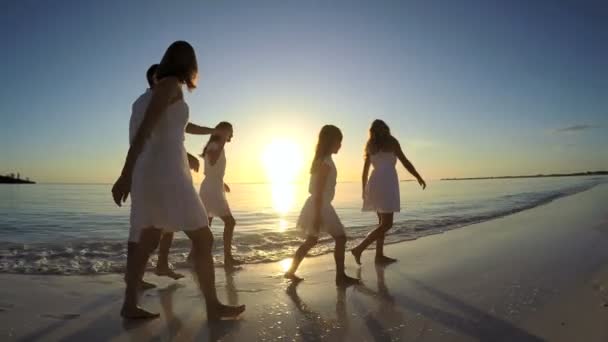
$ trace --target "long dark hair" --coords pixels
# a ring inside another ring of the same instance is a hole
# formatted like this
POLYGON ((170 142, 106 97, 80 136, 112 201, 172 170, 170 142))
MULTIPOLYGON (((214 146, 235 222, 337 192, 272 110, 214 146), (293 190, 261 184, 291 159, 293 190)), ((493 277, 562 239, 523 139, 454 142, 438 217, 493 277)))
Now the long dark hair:
POLYGON ((389 126, 382 120, 378 119, 373 121, 371 126, 369 130, 369 138, 366 144, 365 149, 365 157, 383 151, 392 151, 394 146, 395 138, 391 135, 389 126))
POLYGON ((158 67, 156 74, 158 80, 172 76, 177 78, 179 82, 185 83, 189 90, 196 88, 196 82, 198 74, 198 66, 195 52, 192 46, 187 41, 176 41, 168 47, 158 67))
POLYGON ((146 78, 148 82, 150 88, 153 88, 155 84, 155 74, 158 68, 159 64, 154 64, 150 66, 146 73, 146 78))
POLYGON ((331 154, 331 150, 335 143, 340 142, 343 137, 342 133, 339 128, 333 125, 324 125, 320 131, 318 138, 318 141, 316 146, 315 153, 312 163, 310 172, 313 173, 321 160, 331 154))
MULTIPOLYGON (((210 143, 220 141, 222 138, 222 136, 214 134, 210 135, 209 139, 202 152, 201 157, 205 157, 207 149, 210 143)), ((223 121, 216 125, 215 129, 228 130, 232 130, 233 128, 232 124, 228 122, 223 121)))

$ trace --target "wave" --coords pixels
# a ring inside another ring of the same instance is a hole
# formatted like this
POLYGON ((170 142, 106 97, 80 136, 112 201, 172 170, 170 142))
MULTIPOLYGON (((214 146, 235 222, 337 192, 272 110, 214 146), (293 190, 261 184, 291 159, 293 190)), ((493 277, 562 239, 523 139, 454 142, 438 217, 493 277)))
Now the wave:
MULTIPOLYGON (((75 275, 86 275, 124 272, 127 250, 127 246, 124 240, 89 241, 85 240, 74 240, 66 242, 23 244, 0 242, 0 273, 75 275)), ((413 219, 397 221, 386 239, 386 243, 395 243, 415 239, 506 216, 543 205, 562 197, 588 190, 601 182, 589 182, 557 190, 537 192, 527 192, 496 197, 482 203, 463 203, 443 202, 427 219, 413 219)), ((239 233, 234 239, 234 255, 246 263, 260 263, 278 261, 292 256, 302 240, 302 236, 294 229, 289 229, 283 232, 273 231, 239 233)), ((184 268, 188 266, 186 261, 190 248, 190 242, 186 239, 176 237, 172 245, 170 258, 175 268, 184 268)), ((348 246, 351 247, 374 227, 367 225, 347 227, 349 237, 348 246)), ((333 248, 333 240, 327 236, 311 251, 309 255, 319 255, 331 252, 333 248)), ((223 254, 221 239, 216 239, 214 246, 214 255, 218 264, 222 265, 218 257, 223 254)), ((148 267, 153 267, 156 262, 156 256, 152 256, 148 267)))

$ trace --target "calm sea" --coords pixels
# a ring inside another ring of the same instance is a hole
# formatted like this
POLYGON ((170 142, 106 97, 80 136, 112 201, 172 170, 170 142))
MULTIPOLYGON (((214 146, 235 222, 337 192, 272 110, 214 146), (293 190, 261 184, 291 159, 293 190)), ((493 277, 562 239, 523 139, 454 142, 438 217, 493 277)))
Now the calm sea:
MULTIPOLYGON (((125 263, 128 228, 129 205, 119 208, 112 203, 109 185, 38 184, 34 185, 0 185, 0 272, 44 274, 96 274, 122 271, 125 263)), ((586 190, 608 179, 600 177, 566 177, 556 178, 459 181, 432 181, 423 192, 415 182, 401 182, 402 212, 396 215, 394 227, 387 238, 388 243, 410 240, 483 221, 490 220, 544 204, 558 198, 586 190)), ((270 262, 290 257, 301 241, 301 236, 294 226, 301 206, 308 195, 306 184, 232 184, 232 192, 228 196, 237 224, 234 240, 235 255, 249 263, 270 262)), ((353 245, 371 229, 377 221, 374 213, 361 213, 361 192, 359 183, 338 183, 334 206, 347 229, 349 245, 353 245)), ((191 245, 183 233, 177 233, 169 260, 177 267, 183 267, 191 245)), ((213 222, 212 230, 216 236, 215 249, 216 262, 221 263, 222 222, 213 222)), ((332 241, 326 236, 311 254, 320 254, 331 251, 332 241)))

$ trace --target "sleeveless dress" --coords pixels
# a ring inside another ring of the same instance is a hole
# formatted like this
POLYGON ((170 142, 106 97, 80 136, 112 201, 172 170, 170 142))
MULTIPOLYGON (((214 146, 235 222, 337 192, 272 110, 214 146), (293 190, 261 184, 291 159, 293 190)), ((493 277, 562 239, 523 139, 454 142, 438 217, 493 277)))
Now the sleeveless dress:
MULTIPOLYGON (((133 170, 131 190, 130 241, 137 242, 142 229, 152 227, 162 229, 169 232, 194 230, 208 226, 208 218, 204 207, 193 185, 184 144, 185 136, 185 128, 188 122, 189 114, 189 109, 183 98, 168 106, 153 129, 136 162, 133 170)), ((141 123, 152 96, 152 92, 148 91, 135 101, 132 108, 132 115, 130 123, 130 141, 134 138, 141 123)))
POLYGON ((307 236, 317 236, 313 225, 315 217, 314 201, 318 193, 322 195, 321 220, 320 232, 324 232, 334 236, 345 236, 344 227, 331 203, 335 195, 335 191, 337 176, 337 170, 331 157, 327 157, 321 162, 330 167, 329 173, 325 184, 325 188, 320 191, 316 191, 318 173, 312 173, 309 184, 309 191, 310 195, 306 201, 302 209, 296 226, 307 236))
POLYGON ((400 194, 398 177, 395 165, 397 160, 396 155, 392 152, 378 152, 370 155, 370 159, 373 169, 366 185, 364 195, 363 211, 372 211, 380 213, 392 213, 400 211, 400 194))
POLYGON ((219 157, 214 165, 212 165, 208 156, 204 156, 204 171, 205 177, 200 187, 200 197, 206 209, 209 217, 221 217, 230 216, 231 214, 230 208, 225 195, 224 182, 224 178, 226 166, 226 159, 224 149, 218 144, 213 142, 207 145, 207 150, 221 150, 219 157))

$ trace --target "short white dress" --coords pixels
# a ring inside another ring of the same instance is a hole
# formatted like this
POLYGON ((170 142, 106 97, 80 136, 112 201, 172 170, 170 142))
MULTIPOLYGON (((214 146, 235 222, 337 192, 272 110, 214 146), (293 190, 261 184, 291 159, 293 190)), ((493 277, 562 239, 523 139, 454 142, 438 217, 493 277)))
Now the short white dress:
POLYGON ((211 163, 208 154, 204 158, 204 173, 205 177, 200 187, 200 197, 207 211, 208 217, 223 217, 232 215, 225 193, 224 184, 224 178, 226 166, 226 158, 224 150, 218 143, 212 142, 207 145, 207 151, 222 149, 219 156, 214 166, 211 163))
POLYGON ((364 195, 363 211, 371 211, 379 213, 392 213, 400 211, 400 197, 399 182, 396 167, 397 156, 392 152, 378 152, 370 155, 371 164, 373 168, 365 188, 364 195))
POLYGON ((331 203, 335 195, 335 189, 337 181, 337 170, 331 157, 327 157, 321 162, 331 167, 325 184, 325 188, 318 192, 316 188, 318 173, 313 173, 310 178, 309 189, 310 195, 306 201, 302 209, 296 226, 307 236, 318 236, 319 234, 314 231, 315 208, 314 207, 315 196, 322 195, 321 220, 320 232, 324 232, 334 236, 345 236, 344 227, 331 203))
MULTIPOLYGON (((138 242, 142 229, 151 227, 159 228, 169 232, 194 230, 208 226, 208 218, 204 207, 194 187, 191 176, 186 151, 184 146, 185 130, 189 117, 189 109, 184 100, 178 100, 168 106, 153 129, 144 147, 135 164, 132 177, 131 194, 131 205, 129 241, 138 242)), ((133 140, 141 123, 152 96, 152 92, 148 91, 135 101, 132 108, 132 114, 130 122, 130 140, 133 140)))

